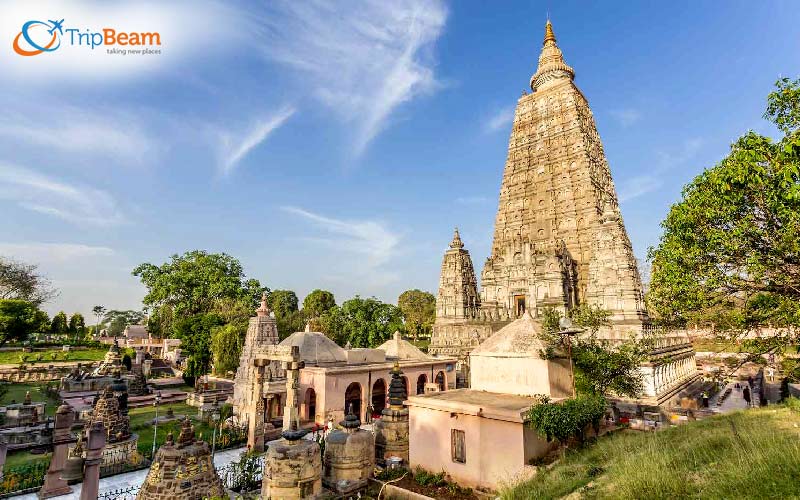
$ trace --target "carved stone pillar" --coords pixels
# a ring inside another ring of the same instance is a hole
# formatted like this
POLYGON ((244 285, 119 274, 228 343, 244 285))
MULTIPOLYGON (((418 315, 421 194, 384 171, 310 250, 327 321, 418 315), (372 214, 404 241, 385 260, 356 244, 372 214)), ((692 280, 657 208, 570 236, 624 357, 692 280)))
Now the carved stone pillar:
POLYGON ((292 422, 299 422, 298 402, 299 400, 299 375, 300 371, 304 366, 304 362, 300 360, 299 350, 299 346, 292 346, 291 354, 293 358, 291 362, 287 361, 283 363, 287 378, 287 393, 283 418, 283 430, 292 430, 292 422))
POLYGON ((251 412, 248 427, 248 447, 251 451, 264 452, 264 436, 265 406, 262 391, 264 379, 264 366, 257 364, 256 367, 252 399, 255 403, 251 412))
POLYGON ((80 500, 94 500, 98 499, 100 472, 100 465, 102 461, 103 452, 106 442, 106 430, 101 422, 96 421, 87 432, 87 448, 84 473, 84 478, 81 490, 80 500))
POLYGON ((61 476, 66 461, 68 450, 68 445, 74 441, 70 432, 70 429, 74 420, 74 412, 71 406, 65 404, 60 406, 56 412, 53 435, 53 441, 54 449, 49 468, 42 487, 38 494, 38 498, 48 498, 63 495, 70 493, 73 490, 61 476))

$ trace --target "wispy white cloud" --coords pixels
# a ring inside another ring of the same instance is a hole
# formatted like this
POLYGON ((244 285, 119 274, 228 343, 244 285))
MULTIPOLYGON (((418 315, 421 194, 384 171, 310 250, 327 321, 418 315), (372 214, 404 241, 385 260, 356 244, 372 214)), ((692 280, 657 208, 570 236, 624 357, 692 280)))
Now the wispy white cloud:
POLYGON ((447 18, 447 11, 443 3, 437 0, 402 0, 391 2, 364 0, 345 4, 320 0, 305 2, 282 1, 270 2, 259 29, 264 41, 260 45, 266 57, 295 69, 315 97, 335 111, 347 122, 355 124, 354 154, 359 155, 386 126, 390 116, 399 105, 437 89, 439 85, 435 76, 432 48, 441 34, 447 18))
POLYGON ((515 110, 513 107, 508 107, 496 111, 485 123, 484 127, 487 132, 494 132, 499 130, 508 128, 512 123, 514 118, 515 110))
POLYGON ((284 206, 280 209, 291 214, 297 215, 311 222, 325 232, 330 233, 331 237, 311 238, 314 240, 365 258, 363 264, 371 268, 378 267, 386 263, 396 254, 400 240, 399 236, 377 221, 365 220, 342 220, 313 213, 302 208, 290 206, 284 206))
POLYGON ((0 199, 12 202, 26 209, 60 218, 74 224, 106 227, 123 223, 125 219, 117 207, 113 197, 104 191, 85 186, 70 184, 27 168, 0 162, 0 199))
POLYGON ((246 155, 265 140, 274 131, 283 125, 296 111, 294 107, 290 106, 286 106, 274 114, 258 121, 240 137, 235 137, 229 132, 221 132, 220 139, 222 148, 221 169, 222 173, 226 175, 230 173, 246 155))
POLYGON ((655 155, 657 159, 654 166, 648 173, 627 178, 619 185, 618 194, 620 202, 629 201, 659 189, 664 184, 664 176, 668 175, 668 171, 678 168, 694 158, 704 142, 702 138, 692 138, 684 142, 682 149, 678 152, 659 151, 655 155))
POLYGON ((624 108, 610 111, 611 116, 617 120, 622 127, 628 127, 638 122, 642 118, 642 114, 639 110, 631 108, 624 108))
POLYGON ((138 117, 132 114, 110 109, 71 106, 53 102, 46 103, 32 99, 11 99, 7 97, 2 99, 3 112, 0 116, 0 137, 13 141, 20 141, 34 146, 49 148, 61 152, 78 154, 84 159, 88 156, 99 156, 113 159, 115 163, 133 163, 140 164, 151 158, 158 148, 155 139, 148 133, 138 117))
POLYGON ((102 246, 95 246, 71 243, 46 243, 36 242, 14 243, 0 242, 0 255, 8 256, 29 262, 40 264, 44 263, 49 264, 55 263, 59 264, 76 259, 112 256, 116 253, 110 248, 102 246))

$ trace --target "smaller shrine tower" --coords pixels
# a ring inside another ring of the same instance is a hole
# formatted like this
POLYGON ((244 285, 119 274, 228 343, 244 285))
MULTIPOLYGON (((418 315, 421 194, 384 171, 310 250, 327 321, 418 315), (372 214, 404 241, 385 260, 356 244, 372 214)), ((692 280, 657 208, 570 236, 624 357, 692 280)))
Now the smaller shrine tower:
POLYGON ((253 400, 253 393, 252 384, 255 380, 257 368, 254 363, 256 355, 266 346, 278 344, 279 338, 275 319, 271 314, 267 302, 267 296, 265 292, 262 296, 260 307, 256 311, 256 316, 250 319, 234 383, 234 392, 232 400, 235 413, 240 416, 247 415, 249 409, 254 409, 257 402, 253 400))

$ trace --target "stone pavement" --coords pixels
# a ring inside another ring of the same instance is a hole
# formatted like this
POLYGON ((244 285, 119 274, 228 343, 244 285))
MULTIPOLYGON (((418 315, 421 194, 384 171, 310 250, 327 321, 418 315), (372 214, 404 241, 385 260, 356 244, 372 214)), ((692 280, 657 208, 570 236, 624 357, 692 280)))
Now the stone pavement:
MULTIPOLYGON (((141 470, 107 477, 100 480, 99 493, 101 495, 117 490, 125 489, 134 486, 140 486, 143 482, 148 473, 149 469, 143 469, 141 470)), ((247 450, 243 447, 234 449, 216 452, 214 459, 214 463, 217 470, 230 463, 238 461, 240 454, 247 450)), ((73 492, 67 495, 53 497, 60 500, 78 500, 80 496, 82 483, 72 485, 73 492)), ((30 494, 22 495, 11 497, 20 500, 39 500, 35 492, 30 494)))
MULTIPOLYGON (((710 408, 717 412, 724 413, 747 408, 748 406, 743 397, 743 388, 748 385, 747 381, 740 381, 736 382, 730 382, 710 403, 710 408), (721 395, 725 393, 727 389, 731 390, 729 395, 724 399, 721 405, 717 406, 717 399, 721 395), (735 387, 736 383, 739 383, 739 389, 735 387)), ((751 388, 751 403, 758 405, 758 396, 751 388)))

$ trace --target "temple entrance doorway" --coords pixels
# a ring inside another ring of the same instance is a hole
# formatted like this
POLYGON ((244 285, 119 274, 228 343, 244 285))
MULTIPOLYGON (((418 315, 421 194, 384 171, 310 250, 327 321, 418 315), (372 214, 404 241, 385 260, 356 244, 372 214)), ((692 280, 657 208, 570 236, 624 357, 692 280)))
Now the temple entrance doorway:
POLYGON ((371 402, 373 412, 372 417, 373 419, 381 417, 381 413, 386 406, 386 385, 383 379, 379 379, 373 384, 371 402))
POLYGON ((424 394, 425 386, 427 382, 427 378, 425 374, 422 374, 418 377, 417 382, 416 393, 417 395, 424 394))
POLYGON ((446 390, 445 381, 445 377, 444 372, 440 371, 436 374, 435 381, 439 389, 439 391, 444 391, 446 390))
POLYGON ((352 405, 352 410, 354 414, 359 416, 360 420, 364 418, 361 412, 361 404, 362 390, 361 385, 357 382, 352 382, 347 388, 345 394, 345 406, 344 410, 347 415, 352 405))
POLYGON ((516 317, 521 317, 525 312, 526 305, 525 302, 525 295, 514 295, 514 299, 516 310, 516 317))
POLYGON ((316 414, 316 396, 315 392, 313 388, 308 388, 306 392, 305 399, 305 408, 306 410, 305 419, 311 421, 315 420, 316 414))

